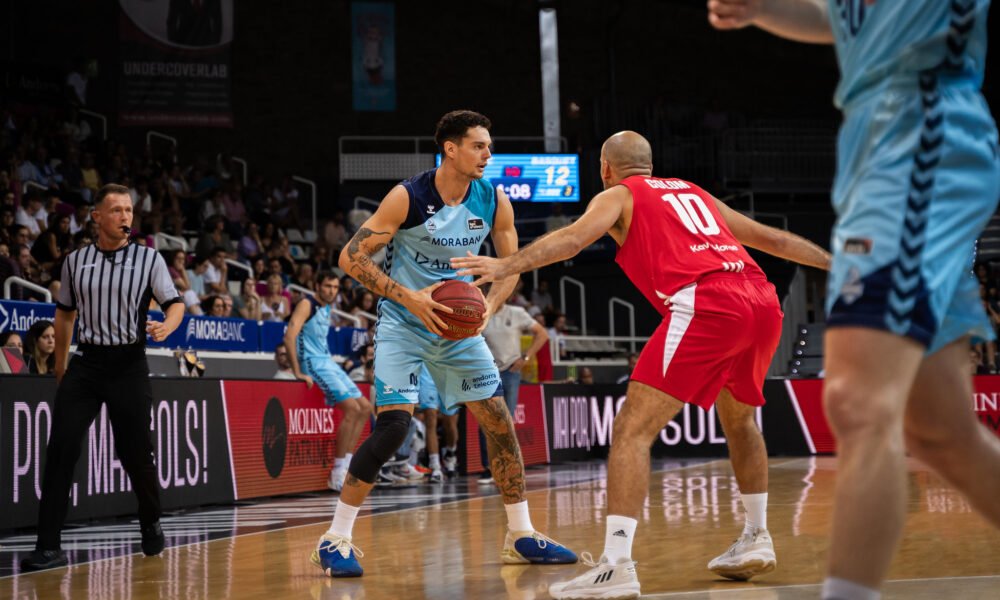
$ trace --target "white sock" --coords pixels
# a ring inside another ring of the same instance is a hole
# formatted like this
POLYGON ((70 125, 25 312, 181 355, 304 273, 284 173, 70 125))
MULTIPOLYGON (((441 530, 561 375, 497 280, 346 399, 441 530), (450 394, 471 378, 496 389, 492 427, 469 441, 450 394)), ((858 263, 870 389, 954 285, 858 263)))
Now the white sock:
POLYGON ((637 524, 637 520, 628 517, 616 515, 608 515, 606 522, 606 534, 605 545, 603 553, 611 564, 616 564, 623 559, 631 559, 632 545, 637 524))
POLYGON ((347 460, 346 456, 343 458, 335 458, 333 466, 334 470, 342 470, 347 468, 347 460))
POLYGON ((742 494, 741 499, 746 512, 746 518, 744 530, 746 532, 752 531, 754 528, 767 529, 767 501, 768 495, 766 492, 755 494, 742 494))
POLYGON ((528 504, 526 500, 513 504, 506 504, 505 507, 508 519, 508 527, 510 531, 520 532, 525 531, 534 531, 528 510, 528 504))
POLYGON ((345 453, 344 460, 346 465, 350 466, 349 465, 353 456, 353 453, 347 452, 349 453, 345 453))
POLYGON ((346 504, 338 499, 333 520, 327 534, 350 538, 352 534, 353 525, 360 508, 346 504))
POLYGON ((429 468, 433 470, 441 468, 440 457, 439 453, 434 453, 429 456, 429 468))
POLYGON ((880 600, 881 594, 879 590, 869 588, 859 584, 843 579, 833 577, 829 577, 824 580, 822 591, 822 600, 880 600))

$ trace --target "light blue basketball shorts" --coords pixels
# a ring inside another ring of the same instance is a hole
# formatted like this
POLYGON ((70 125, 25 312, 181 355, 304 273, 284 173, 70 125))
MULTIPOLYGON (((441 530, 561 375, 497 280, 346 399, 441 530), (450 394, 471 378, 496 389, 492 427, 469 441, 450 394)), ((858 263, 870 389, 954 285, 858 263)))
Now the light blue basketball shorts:
POLYGON ((328 355, 321 357, 302 357, 301 364, 303 373, 311 377, 324 393, 327 405, 332 406, 350 398, 362 397, 360 390, 341 367, 334 362, 328 355))
POLYGON ((450 410, 457 408, 457 404, 504 395, 497 367, 483 337, 479 336, 456 341, 447 340, 425 330, 383 318, 377 324, 375 338, 375 365, 376 406, 419 403, 419 383, 421 368, 425 367, 442 399, 443 406, 450 410))
POLYGON ((847 107, 838 143, 838 167, 832 200, 838 216, 832 238, 833 263, 828 282, 827 310, 829 326, 860 326, 886 330, 919 341, 931 353, 966 335, 992 340, 993 332, 980 300, 978 283, 972 272, 976 240, 994 212, 1000 195, 1000 162, 995 125, 977 86, 971 81, 944 80, 933 74, 921 74, 918 82, 891 84, 847 107))
POLYGON ((449 407, 444 404, 444 400, 438 392, 435 384, 430 374, 426 368, 422 368, 420 374, 418 381, 418 405, 421 410, 433 409, 446 416, 451 416, 458 413, 458 405, 449 407))

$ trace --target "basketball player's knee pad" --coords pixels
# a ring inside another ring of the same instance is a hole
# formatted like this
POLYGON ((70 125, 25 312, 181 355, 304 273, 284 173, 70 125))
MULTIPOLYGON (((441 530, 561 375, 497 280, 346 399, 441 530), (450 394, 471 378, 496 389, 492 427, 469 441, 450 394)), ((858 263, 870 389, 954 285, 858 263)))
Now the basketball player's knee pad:
POLYGON ((371 434, 359 448, 353 457, 349 466, 349 473, 360 480, 370 484, 374 483, 379 469, 391 458, 407 437, 412 416, 409 412, 402 410, 392 410, 380 413, 377 417, 375 426, 371 434))

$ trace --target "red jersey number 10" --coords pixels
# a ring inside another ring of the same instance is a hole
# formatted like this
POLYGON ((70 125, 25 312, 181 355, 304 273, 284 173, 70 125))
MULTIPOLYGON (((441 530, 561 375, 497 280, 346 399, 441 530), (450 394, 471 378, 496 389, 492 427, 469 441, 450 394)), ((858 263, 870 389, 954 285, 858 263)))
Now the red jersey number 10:
POLYGON ((713 214, 699 195, 687 193, 676 195, 672 193, 666 193, 661 198, 673 207, 682 223, 692 234, 715 235, 720 234, 720 228, 713 214))

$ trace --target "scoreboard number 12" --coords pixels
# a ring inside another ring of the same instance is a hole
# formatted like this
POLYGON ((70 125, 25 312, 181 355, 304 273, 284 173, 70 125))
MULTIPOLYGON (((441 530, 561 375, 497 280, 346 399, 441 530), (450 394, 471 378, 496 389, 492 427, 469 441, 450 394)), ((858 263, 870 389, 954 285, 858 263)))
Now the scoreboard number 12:
POLYGON ((571 173, 569 167, 565 166, 556 167, 554 166, 550 166, 544 170, 547 176, 547 185, 552 185, 563 186, 567 185, 571 173))

